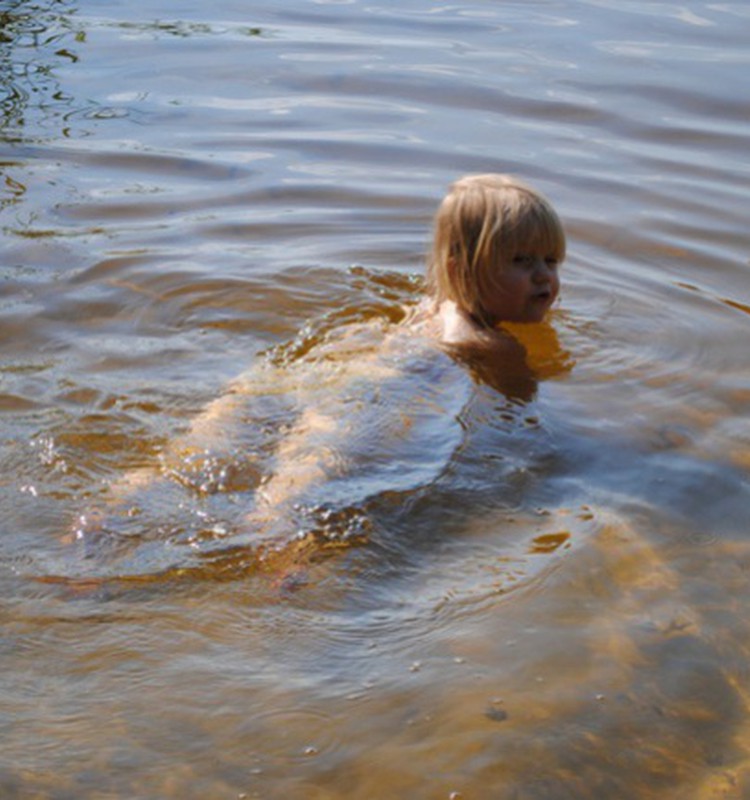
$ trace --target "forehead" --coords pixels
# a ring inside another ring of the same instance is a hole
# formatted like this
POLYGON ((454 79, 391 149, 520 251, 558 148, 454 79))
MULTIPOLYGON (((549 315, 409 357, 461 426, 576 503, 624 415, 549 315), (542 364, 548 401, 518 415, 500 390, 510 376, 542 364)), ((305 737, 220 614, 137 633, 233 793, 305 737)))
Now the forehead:
POLYGON ((545 213, 523 215, 505 231, 500 231, 501 246, 505 249, 515 252, 536 253, 547 255, 551 254, 559 257, 565 252, 565 237, 558 220, 545 213))

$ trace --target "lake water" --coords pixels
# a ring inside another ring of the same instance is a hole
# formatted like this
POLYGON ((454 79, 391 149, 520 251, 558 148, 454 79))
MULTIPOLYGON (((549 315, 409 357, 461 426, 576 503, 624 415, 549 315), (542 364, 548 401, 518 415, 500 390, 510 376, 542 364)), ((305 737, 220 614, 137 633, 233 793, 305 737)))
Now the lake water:
POLYGON ((245 1, 0 0, 0 220, 0 425, 0 615, 0 794, 4 798, 493 798, 526 800, 750 797, 750 315, 749 6, 744 2, 708 2, 336 0, 245 1), (561 300, 548 325, 517 330, 528 359, 491 378, 404 347, 375 375, 328 358, 335 337, 353 335, 352 364, 379 348, 377 337, 417 301, 431 217, 448 184, 463 173, 514 172, 543 190, 558 208, 570 238, 561 300), (271 526, 286 545, 280 564, 263 557, 251 525, 254 491, 305 409, 324 410, 350 435, 337 444, 323 431, 316 446, 348 462, 337 478, 319 482, 271 526), (247 401, 206 451, 176 446, 202 408, 243 372, 247 401), (144 486, 116 495, 132 476, 146 474, 144 486))

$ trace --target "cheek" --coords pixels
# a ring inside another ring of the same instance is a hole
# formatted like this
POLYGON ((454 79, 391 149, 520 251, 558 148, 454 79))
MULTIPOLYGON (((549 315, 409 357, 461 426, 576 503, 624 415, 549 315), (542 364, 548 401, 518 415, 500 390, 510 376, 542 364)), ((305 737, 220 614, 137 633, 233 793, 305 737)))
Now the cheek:
POLYGON ((531 276, 527 271, 515 270, 509 270, 504 277, 501 285, 508 294, 514 295, 525 291, 532 282, 531 276))

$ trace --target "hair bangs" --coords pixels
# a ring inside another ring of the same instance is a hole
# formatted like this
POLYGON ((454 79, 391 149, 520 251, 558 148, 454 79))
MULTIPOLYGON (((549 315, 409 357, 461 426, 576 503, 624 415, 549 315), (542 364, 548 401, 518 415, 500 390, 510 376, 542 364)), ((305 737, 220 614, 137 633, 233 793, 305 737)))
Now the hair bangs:
POLYGON ((551 257, 560 262, 564 261, 566 250, 566 241, 561 222, 554 210, 545 203, 537 201, 522 210, 510 224, 501 227, 499 234, 501 241, 497 243, 497 250, 505 254, 506 261, 520 254, 538 254, 544 257, 551 257))

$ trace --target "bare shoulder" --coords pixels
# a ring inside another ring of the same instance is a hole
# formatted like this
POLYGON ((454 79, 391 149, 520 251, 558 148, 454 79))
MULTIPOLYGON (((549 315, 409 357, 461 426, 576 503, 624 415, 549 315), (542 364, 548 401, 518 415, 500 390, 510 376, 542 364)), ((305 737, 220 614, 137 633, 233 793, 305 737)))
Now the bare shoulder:
POLYGON ((502 331, 489 330, 481 327, 452 301, 445 301, 439 304, 426 300, 415 309, 407 320, 407 324, 421 334, 431 338, 453 352, 497 351, 509 348, 512 339, 502 331))

